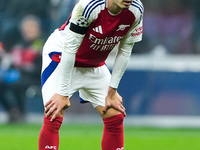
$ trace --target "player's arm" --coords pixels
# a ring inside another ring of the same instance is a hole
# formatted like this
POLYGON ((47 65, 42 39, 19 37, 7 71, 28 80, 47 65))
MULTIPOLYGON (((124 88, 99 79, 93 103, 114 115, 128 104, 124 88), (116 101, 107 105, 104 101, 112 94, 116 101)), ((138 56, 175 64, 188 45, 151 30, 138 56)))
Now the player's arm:
POLYGON ((118 52, 116 56, 114 64, 109 88, 108 93, 106 97, 106 105, 104 109, 104 113, 111 107, 119 111, 123 114, 126 115, 125 110, 122 103, 123 102, 121 96, 117 93, 117 89, 119 85, 121 79, 127 67, 132 51, 133 47, 135 42, 137 42, 141 41, 142 37, 143 29, 143 22, 142 24, 143 19, 142 18, 143 14, 139 11, 138 10, 136 17, 137 17, 135 22, 129 31, 124 37, 120 43, 118 48, 118 52))
POLYGON ((58 92, 57 93, 64 96, 69 96, 70 84, 72 71, 74 66, 75 60, 75 56, 77 51, 81 44, 85 34, 86 33, 90 23, 89 20, 82 16, 85 6, 86 8, 84 1, 79 1, 79 3, 74 7, 70 21, 70 24, 68 29, 67 29, 65 34, 66 34, 65 42, 63 48, 62 56, 60 66, 60 74, 59 81, 58 92))
POLYGON ((53 120, 59 115, 62 110, 68 108, 70 105, 69 97, 70 85, 73 67, 74 67, 75 59, 75 55, 81 43, 84 36, 78 33, 72 32, 74 31, 69 30, 67 35, 68 35, 65 40, 66 41, 64 44, 62 53, 61 60, 59 67, 59 73, 58 86, 57 93, 55 93, 51 99, 45 105, 46 108, 45 111, 47 117, 51 115, 52 115, 52 120, 53 120))
POLYGON ((75 7, 73 11, 69 26, 68 26, 62 31, 60 32, 65 32, 65 43, 63 44, 63 48, 61 60, 59 67, 59 77, 58 82, 59 82, 57 91, 54 95, 47 103, 45 106, 46 107, 45 112, 47 117, 51 115, 52 115, 52 120, 54 120, 61 113, 63 109, 68 108, 70 105, 69 97, 70 95, 69 90, 70 92, 70 84, 72 75, 72 71, 74 66, 76 53, 83 39, 89 25, 89 23, 85 19, 85 24, 81 23, 81 27, 78 23, 80 21, 79 18, 83 19, 81 10, 83 10, 82 7, 83 7, 82 3, 79 2, 75 7))
POLYGON ((142 18, 143 14, 140 14, 142 13, 138 11, 138 14, 135 22, 132 26, 131 28, 123 38, 122 41, 120 41, 118 48, 117 54, 115 60, 112 73, 110 84, 110 87, 117 89, 120 81, 125 71, 131 55, 133 47, 136 41, 137 42, 138 42, 142 40, 143 26, 143 20, 142 18))
POLYGON ((125 44, 120 46, 117 54, 115 60, 112 72, 112 74, 109 87, 107 96, 106 97, 106 105, 104 109, 104 113, 111 107, 119 111, 126 116, 125 109, 123 105, 123 101, 121 96, 117 93, 117 89, 120 81, 127 67, 127 65, 129 61, 131 54, 134 43, 130 44, 125 44))

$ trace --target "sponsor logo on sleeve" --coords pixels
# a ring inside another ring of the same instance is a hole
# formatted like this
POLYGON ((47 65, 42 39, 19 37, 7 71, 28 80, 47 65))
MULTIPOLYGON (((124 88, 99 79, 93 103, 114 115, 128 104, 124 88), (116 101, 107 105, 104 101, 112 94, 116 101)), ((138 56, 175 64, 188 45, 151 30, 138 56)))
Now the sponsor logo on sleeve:
POLYGON ((132 38, 133 37, 141 35, 143 32, 143 26, 140 27, 136 29, 135 30, 133 33, 131 33, 132 38))

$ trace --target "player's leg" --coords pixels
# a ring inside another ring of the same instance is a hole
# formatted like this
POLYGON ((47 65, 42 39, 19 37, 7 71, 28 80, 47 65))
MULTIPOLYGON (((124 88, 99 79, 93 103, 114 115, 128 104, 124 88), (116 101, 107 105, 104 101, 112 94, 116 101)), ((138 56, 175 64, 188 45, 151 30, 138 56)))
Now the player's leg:
POLYGON ((59 144, 59 130, 62 124, 63 118, 62 116, 58 116, 54 121, 50 121, 51 117, 46 118, 45 116, 44 119, 43 125, 40 132, 39 137, 38 146, 39 150, 46 150, 51 149, 58 150, 59 144))
MULTIPOLYGON (((44 114, 44 119, 42 128, 39 135, 39 139, 38 144, 39 150, 44 150, 53 149, 57 150, 59 145, 59 130, 62 124, 64 114, 64 110, 63 113, 59 116, 53 121, 52 122, 50 121, 51 117, 46 117, 44 114)), ((48 55, 47 55, 43 57, 43 62, 42 81, 42 91, 43 101, 44 105, 53 95, 56 91, 57 83, 57 79, 56 78, 58 73, 57 62, 53 62, 49 57, 48 55)))
MULTIPOLYGON (((59 73, 59 67, 60 69, 59 62, 59 56, 62 52, 50 52, 49 54, 49 49, 59 49, 59 47, 56 47, 52 48, 51 42, 55 41, 57 39, 52 39, 54 40, 50 42, 50 45, 46 44, 43 51, 43 56, 42 77, 42 93, 43 101, 44 105, 48 102, 53 95, 53 94, 57 92, 58 81, 59 73)), ((39 138, 39 150, 47 150, 49 149, 58 150, 59 142, 59 130, 62 124, 63 119, 65 111, 64 108, 59 114, 59 115, 54 121, 50 121, 52 117, 46 117, 44 114, 44 119, 43 126, 40 133, 39 138)), ((79 88, 80 90, 81 83, 81 82, 82 81, 78 82, 80 77, 77 75, 76 68, 74 68, 73 73, 73 79, 71 80, 70 93, 70 98, 79 88)))
MULTIPOLYGON (((45 106, 47 100, 48 102, 55 92, 56 93, 58 81, 57 82, 59 70, 59 63, 57 58, 59 58, 59 54, 61 54, 61 52, 49 52, 50 49, 53 49, 51 43, 56 40, 55 38, 55 40, 50 37, 48 41, 45 45, 43 51, 43 59, 41 79, 42 91, 43 102, 45 106), (54 58, 55 58, 55 60, 51 60, 54 58)), ((50 121, 51 117, 46 117, 44 114, 44 118, 43 125, 40 132, 38 144, 39 150, 46 150, 50 149, 57 150, 59 145, 59 130, 62 124, 64 113, 64 109, 54 121, 50 121)), ((59 49, 54 47, 54 49, 58 50, 59 49)))
POLYGON ((103 106, 97 106, 96 109, 101 116, 103 120, 104 126, 104 128, 103 133, 101 147, 102 145, 102 150, 124 150, 124 134, 123 125, 124 115, 120 112, 112 108, 108 109, 108 110, 105 115, 101 112, 103 112, 103 106))
POLYGON ((106 66, 102 66, 97 68, 96 68, 89 70, 89 68, 86 72, 88 73, 83 73, 82 76, 84 78, 83 82, 84 82, 85 87, 79 91, 80 93, 80 97, 83 99, 91 102, 94 108, 98 111, 102 118, 103 119, 104 127, 103 135, 102 140, 102 150, 123 150, 124 144, 123 122, 124 116, 118 111, 112 108, 108 109, 107 113, 105 114, 102 113, 105 105, 105 98, 107 94, 111 74, 106 66))

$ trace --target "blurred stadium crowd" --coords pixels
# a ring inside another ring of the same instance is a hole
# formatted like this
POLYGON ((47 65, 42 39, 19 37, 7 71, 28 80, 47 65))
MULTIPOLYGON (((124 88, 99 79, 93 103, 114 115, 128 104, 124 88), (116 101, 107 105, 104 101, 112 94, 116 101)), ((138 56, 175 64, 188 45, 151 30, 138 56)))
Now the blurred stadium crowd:
MULTIPOLYGON (((10 122, 16 122, 23 121, 26 111, 25 102, 26 98, 34 95, 33 90, 37 95, 37 89, 32 87, 40 87, 40 78, 42 46, 49 35, 55 28, 59 28, 68 18, 73 7, 77 1, 77 0, 16 0, 1 0, 0 3, 0 102, 2 107, 10 115, 10 122)), ((142 0, 145 8, 144 19, 144 32, 143 41, 135 45, 133 52, 133 54, 138 54, 151 53, 158 46, 162 46, 166 53, 171 54, 200 54, 200 10, 198 7, 200 4, 200 0, 142 0)))

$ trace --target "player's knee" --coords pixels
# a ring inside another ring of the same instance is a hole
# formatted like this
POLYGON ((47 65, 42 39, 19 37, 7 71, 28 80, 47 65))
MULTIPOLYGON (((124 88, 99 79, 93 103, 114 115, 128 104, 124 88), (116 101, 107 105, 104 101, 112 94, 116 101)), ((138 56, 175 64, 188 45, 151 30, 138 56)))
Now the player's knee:
POLYGON ((110 133, 114 133, 117 134, 122 132, 123 130, 123 126, 124 116, 123 114, 119 114, 108 118, 104 118, 103 120, 104 124, 104 128, 110 132, 110 133))
POLYGON ((51 117, 44 117, 44 124, 45 128, 52 131, 53 132, 58 132, 58 130, 59 130, 61 126, 63 121, 63 117, 57 116, 57 118, 53 121, 51 121, 51 117))

